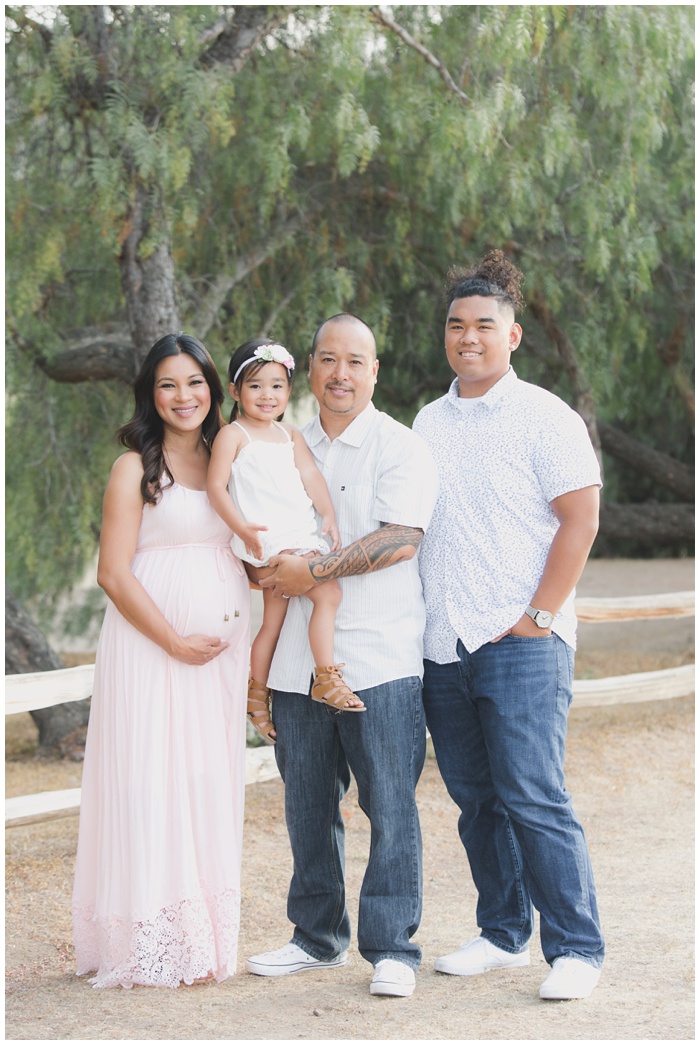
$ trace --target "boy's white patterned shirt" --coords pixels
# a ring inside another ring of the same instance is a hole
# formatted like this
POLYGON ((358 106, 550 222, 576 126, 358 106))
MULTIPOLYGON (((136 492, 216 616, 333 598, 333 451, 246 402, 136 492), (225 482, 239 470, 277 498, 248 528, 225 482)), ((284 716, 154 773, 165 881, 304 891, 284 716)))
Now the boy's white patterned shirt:
MULTIPOLYGON (((518 379, 512 368, 482 397, 474 399, 459 398, 457 378, 445 396, 420 410, 413 429, 427 441, 438 467, 442 487, 433 516, 418 553, 426 605, 425 657, 438 663, 455 662, 458 637, 470 653, 507 630, 520 619, 538 587, 554 535, 560 525, 549 502, 563 494, 601 483, 599 466, 583 420, 566 403, 548 391, 518 379)), ((555 618, 552 630, 574 649, 577 641, 573 591, 555 618)))

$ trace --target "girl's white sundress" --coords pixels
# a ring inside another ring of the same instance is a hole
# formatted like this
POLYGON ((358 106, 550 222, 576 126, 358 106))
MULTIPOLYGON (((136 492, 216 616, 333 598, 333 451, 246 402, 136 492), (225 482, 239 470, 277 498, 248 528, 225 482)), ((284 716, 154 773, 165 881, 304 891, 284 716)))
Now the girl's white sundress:
POLYGON ((249 649, 249 589, 242 565, 231 552, 229 530, 212 508, 205 493, 175 485, 165 488, 156 507, 145 504, 132 571, 178 634, 216 635, 230 643, 224 652, 202 667, 175 660, 136 629, 109 602, 98 646, 84 770, 73 909, 74 939, 78 974, 94 971, 94 987, 143 985, 173 987, 210 975, 221 981, 235 972, 240 914, 240 874, 245 778, 245 718, 249 649))
POLYGON ((263 545, 263 558, 258 560, 246 552, 244 543, 235 534, 231 544, 236 555, 255 566, 266 565, 270 557, 286 550, 293 550, 299 553, 310 551, 326 554, 331 550, 328 542, 320 535, 313 504, 305 490, 300 473, 295 463, 292 439, 282 425, 273 422, 286 438, 284 442, 270 442, 252 439, 244 427, 235 421, 233 423, 245 433, 248 443, 241 449, 232 465, 228 490, 238 510, 247 522, 268 526, 268 530, 257 533, 263 545))

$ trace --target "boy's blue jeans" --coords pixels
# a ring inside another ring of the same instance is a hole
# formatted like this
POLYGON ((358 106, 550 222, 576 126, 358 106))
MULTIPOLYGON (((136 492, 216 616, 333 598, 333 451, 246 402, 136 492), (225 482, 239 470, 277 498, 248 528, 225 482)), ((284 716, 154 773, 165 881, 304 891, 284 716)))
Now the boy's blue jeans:
POLYGON ((360 894, 358 921, 358 947, 363 957, 373 964, 384 958, 393 958, 416 969, 421 962, 421 949, 410 941, 419 924, 422 904, 422 846, 415 791, 425 758, 425 721, 419 677, 409 677, 357 692, 368 711, 339 713, 303 694, 274 691, 273 718, 277 735, 275 754, 285 786, 285 813, 295 866, 288 897, 288 917, 295 927, 292 940, 314 958, 329 959, 349 947, 350 923, 346 905, 344 874, 344 825, 339 805, 349 786, 351 770, 357 784, 359 803, 371 824, 370 854, 360 894))
POLYGON ((516 954, 525 948, 533 930, 532 905, 540 912, 541 945, 548 963, 561 956, 576 957, 600 968, 604 955, 594 882, 584 834, 565 786, 564 765, 568 710, 572 699, 573 651, 556 635, 533 638, 508 635, 496 643, 487 643, 470 654, 459 640, 457 647, 459 661, 443 665, 425 661, 424 706, 441 774, 449 793, 461 811, 458 827, 478 893, 477 922, 485 938, 505 951, 516 954))

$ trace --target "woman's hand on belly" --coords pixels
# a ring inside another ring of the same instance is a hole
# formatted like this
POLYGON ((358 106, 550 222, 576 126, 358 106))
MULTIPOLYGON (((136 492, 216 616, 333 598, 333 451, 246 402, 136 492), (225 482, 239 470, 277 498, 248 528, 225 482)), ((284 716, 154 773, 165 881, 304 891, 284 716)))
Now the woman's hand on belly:
POLYGON ((195 634, 179 637, 171 654, 176 659, 188 664, 198 666, 206 664, 228 648, 228 643, 215 636, 208 636, 195 634))

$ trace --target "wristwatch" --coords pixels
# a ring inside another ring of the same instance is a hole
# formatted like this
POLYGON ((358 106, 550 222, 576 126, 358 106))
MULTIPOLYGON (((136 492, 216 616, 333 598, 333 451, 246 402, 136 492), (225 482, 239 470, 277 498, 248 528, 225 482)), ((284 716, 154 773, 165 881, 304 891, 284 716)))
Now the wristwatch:
POLYGON ((550 629, 554 619, 554 615, 548 611, 534 608, 532 605, 528 605, 525 610, 525 612, 535 623, 540 629, 550 629))

